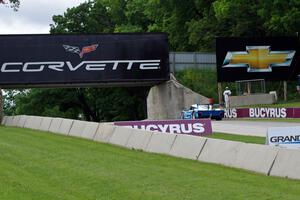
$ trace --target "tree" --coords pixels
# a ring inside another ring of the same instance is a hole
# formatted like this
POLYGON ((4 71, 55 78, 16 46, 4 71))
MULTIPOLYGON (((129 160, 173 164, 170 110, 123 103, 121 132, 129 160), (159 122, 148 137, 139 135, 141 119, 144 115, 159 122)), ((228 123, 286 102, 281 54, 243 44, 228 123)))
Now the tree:
POLYGON ((76 119, 83 119, 89 121, 107 121, 130 120, 144 119, 146 114, 146 105, 145 99, 148 93, 149 88, 145 88, 79 88, 57 89, 32 89, 25 92, 17 93, 13 91, 6 91, 6 106, 4 106, 7 115, 19 115, 23 114, 32 115, 56 117, 62 117, 76 119))
MULTIPOLYGON (((215 51, 215 36, 238 36, 247 37, 256 36, 295 35, 300 29, 300 0, 290 0, 284 1, 274 0, 184 0, 91 0, 68 10, 62 15, 54 15, 51 27, 51 34, 68 33, 98 33, 121 32, 165 32, 169 35, 170 51, 215 51)), ((149 88, 78 88, 74 89, 63 89, 47 90, 35 89, 27 93, 16 95, 15 113, 28 113, 55 116, 66 116, 72 118, 78 118, 82 116, 86 119, 96 121, 102 120, 107 121, 115 120, 142 119, 146 116, 146 105, 145 101, 149 88), (43 102, 44 108, 36 108, 38 102, 43 102), (33 97, 38 99, 30 101, 33 97)))
POLYGON ((300 29, 300 1, 296 0, 281 1, 277 0, 268 0, 264 1, 256 0, 234 0, 236 1, 228 0, 198 0, 197 13, 202 13, 188 22, 187 22, 189 38, 189 43, 196 45, 198 45, 198 51, 211 51, 215 49, 215 36, 234 36, 249 37, 295 35, 300 29))
POLYGON ((16 12, 17 10, 18 9, 20 4, 20 0, 7 0, 9 1, 5 0, 0 0, 0 4, 9 4, 11 8, 13 8, 16 12))
POLYGON ((108 12, 108 8, 99 1, 93 2, 89 1, 81 4, 79 6, 68 9, 63 15, 53 15, 53 22, 55 23, 50 25, 50 33, 54 34, 61 33, 100 33, 113 32, 115 23, 111 19, 110 15, 108 12))

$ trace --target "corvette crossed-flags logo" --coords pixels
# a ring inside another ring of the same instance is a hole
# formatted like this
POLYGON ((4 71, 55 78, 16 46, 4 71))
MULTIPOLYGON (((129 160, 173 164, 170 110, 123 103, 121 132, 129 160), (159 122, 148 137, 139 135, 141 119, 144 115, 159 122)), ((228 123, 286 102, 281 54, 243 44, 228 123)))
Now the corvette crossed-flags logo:
POLYGON ((74 53, 79 55, 80 58, 83 58, 83 55, 94 51, 97 49, 98 45, 99 44, 93 44, 93 45, 82 47, 82 50, 80 50, 80 48, 76 46, 64 45, 63 44, 64 49, 68 52, 74 53))

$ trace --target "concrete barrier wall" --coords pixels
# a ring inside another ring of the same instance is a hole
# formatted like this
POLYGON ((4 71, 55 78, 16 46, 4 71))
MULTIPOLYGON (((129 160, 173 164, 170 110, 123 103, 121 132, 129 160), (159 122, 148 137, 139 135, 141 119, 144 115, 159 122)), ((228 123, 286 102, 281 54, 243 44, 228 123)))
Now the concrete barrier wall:
POLYGON ((93 140, 98 129, 99 125, 99 123, 93 122, 86 122, 85 128, 83 130, 81 137, 88 139, 89 139, 93 140))
POLYGON ((32 122, 32 117, 34 116, 26 116, 25 119, 26 117, 25 125, 24 123, 24 128, 31 128, 29 127, 32 122))
POLYGON ((5 122, 5 126, 12 126, 13 118, 13 116, 8 116, 5 122))
POLYGON ((12 126, 17 126, 18 123, 21 117, 19 114, 18 116, 14 116, 12 123, 12 126))
POLYGON ((75 120, 74 119, 73 124, 69 132, 69 135, 77 137, 81 137, 82 134, 87 122, 85 121, 75 120))
POLYGON ((126 145, 127 149, 128 148, 139 150, 143 150, 145 151, 147 147, 148 143, 149 143, 152 136, 152 132, 138 129, 133 129, 131 135, 131 136, 128 141, 126 145))
POLYGON ((257 172, 262 173, 266 175, 269 174, 271 168, 278 152, 278 148, 270 147, 272 146, 253 144, 249 144, 243 143, 240 147, 240 149, 237 155, 237 159, 233 166, 237 168, 240 168, 257 172))
POLYGON ((58 132, 63 119, 61 118, 53 118, 50 125, 49 130, 49 132, 57 133, 58 132))
POLYGON ((27 116, 28 119, 26 121, 24 127, 27 128, 34 129, 38 130, 40 126, 42 121, 42 117, 31 116, 27 116))
POLYGON ((117 145, 126 147, 128 141, 132 133, 133 129, 131 128, 117 126, 114 130, 112 135, 109 140, 109 143, 117 145))
POLYGON ((300 150, 291 150, 281 149, 264 145, 253 144, 215 139, 198 137, 186 135, 168 134, 128 128, 114 125, 107 123, 96 123, 58 118, 38 117, 21 115, 16 117, 6 116, 2 123, 8 126, 14 126, 25 127, 42 130, 48 130, 52 132, 67 134, 74 136, 87 138, 102 142, 106 142, 124 147, 142 150, 149 152, 168 154, 173 156, 192 159, 210 163, 221 164, 227 166, 249 170, 261 173, 268 175, 300 179, 300 150))
POLYGON ((18 116, 12 116, 11 120, 10 121, 10 126, 15 126, 16 123, 19 118, 18 116))
POLYGON ((238 151, 239 151, 242 144, 241 142, 225 141, 226 140, 210 139, 211 138, 207 139, 206 143, 198 159, 200 161, 212 163, 220 164, 228 166, 233 167, 237 157, 238 151))
POLYGON ((272 104, 276 102, 275 96, 272 94, 252 94, 252 95, 234 96, 230 96, 229 99, 230 103, 230 107, 236 107, 248 105, 263 104, 272 104))
POLYGON ((147 144, 146 150, 147 152, 160 153, 167 154, 169 153, 174 142, 176 138, 177 134, 169 134, 163 133, 153 132, 150 140, 148 146, 147 144))
POLYGON ((27 120, 28 120, 28 116, 24 115, 21 115, 19 120, 17 124, 17 127, 19 127, 23 128, 24 127, 27 120))
POLYGON ((40 126, 38 130, 45 131, 49 131, 50 126, 53 118, 47 117, 42 117, 42 121, 40 126))
POLYGON ((275 176, 285 177, 295 179, 300 179, 300 151, 295 149, 279 149, 279 151, 273 166, 270 172, 270 175, 275 176))
POLYGON ((253 144, 249 144, 238 142, 229 141, 213 139, 208 139, 198 159, 200 161, 221 164, 227 166, 249 170, 259 172, 267 175, 269 172, 275 159, 279 149, 270 146, 253 144))
POLYGON ((198 157, 206 141, 206 138, 194 136, 184 135, 177 135, 176 139, 171 149, 169 154, 178 157, 187 158, 195 160, 197 160, 198 157))
POLYGON ((62 119, 61 123, 57 132, 55 132, 63 135, 68 135, 70 131, 73 124, 74 120, 68 119, 62 119))
POLYGON ((3 118, 1 122, 1 125, 5 125, 6 121, 8 117, 7 116, 3 116, 3 118))
POLYGON ((114 129, 117 127, 112 124, 105 123, 101 123, 100 122, 99 127, 94 137, 94 140, 97 141, 107 143, 110 139, 114 132, 114 129))

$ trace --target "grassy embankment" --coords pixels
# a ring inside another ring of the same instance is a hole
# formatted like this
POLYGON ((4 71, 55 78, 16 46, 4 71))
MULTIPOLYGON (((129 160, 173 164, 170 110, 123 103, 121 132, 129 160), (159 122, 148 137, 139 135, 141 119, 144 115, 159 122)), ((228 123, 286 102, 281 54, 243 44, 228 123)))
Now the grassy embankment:
POLYGON ((144 199, 162 199, 166 200, 187 199, 299 199, 300 181, 274 177, 269 177, 241 170, 189 160, 181 159, 163 155, 151 154, 138 151, 133 151, 109 145, 86 140, 24 129, 7 127, 0 127, 0 199, 10 200, 21 199, 32 199, 43 200, 61 199, 65 200, 72 199, 120 199, 125 200, 144 199))

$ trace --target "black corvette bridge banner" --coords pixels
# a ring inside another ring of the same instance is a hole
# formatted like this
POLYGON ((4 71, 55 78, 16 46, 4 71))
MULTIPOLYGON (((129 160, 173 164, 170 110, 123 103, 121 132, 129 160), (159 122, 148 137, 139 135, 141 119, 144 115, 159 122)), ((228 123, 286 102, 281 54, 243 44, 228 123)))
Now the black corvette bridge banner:
POLYGON ((275 37, 253 38, 229 37, 216 37, 216 44, 217 66, 217 76, 218 82, 231 82, 239 80, 264 79, 270 81, 295 80, 300 72, 300 62, 299 41, 299 37, 275 37))
POLYGON ((122 86, 127 85, 153 85, 169 79, 169 56, 167 35, 163 33, 150 33, 146 34, 107 34, 83 35, 0 35, 0 85, 2 88, 27 87, 61 86, 68 85, 83 86, 88 85, 101 85, 101 84, 122 86))

